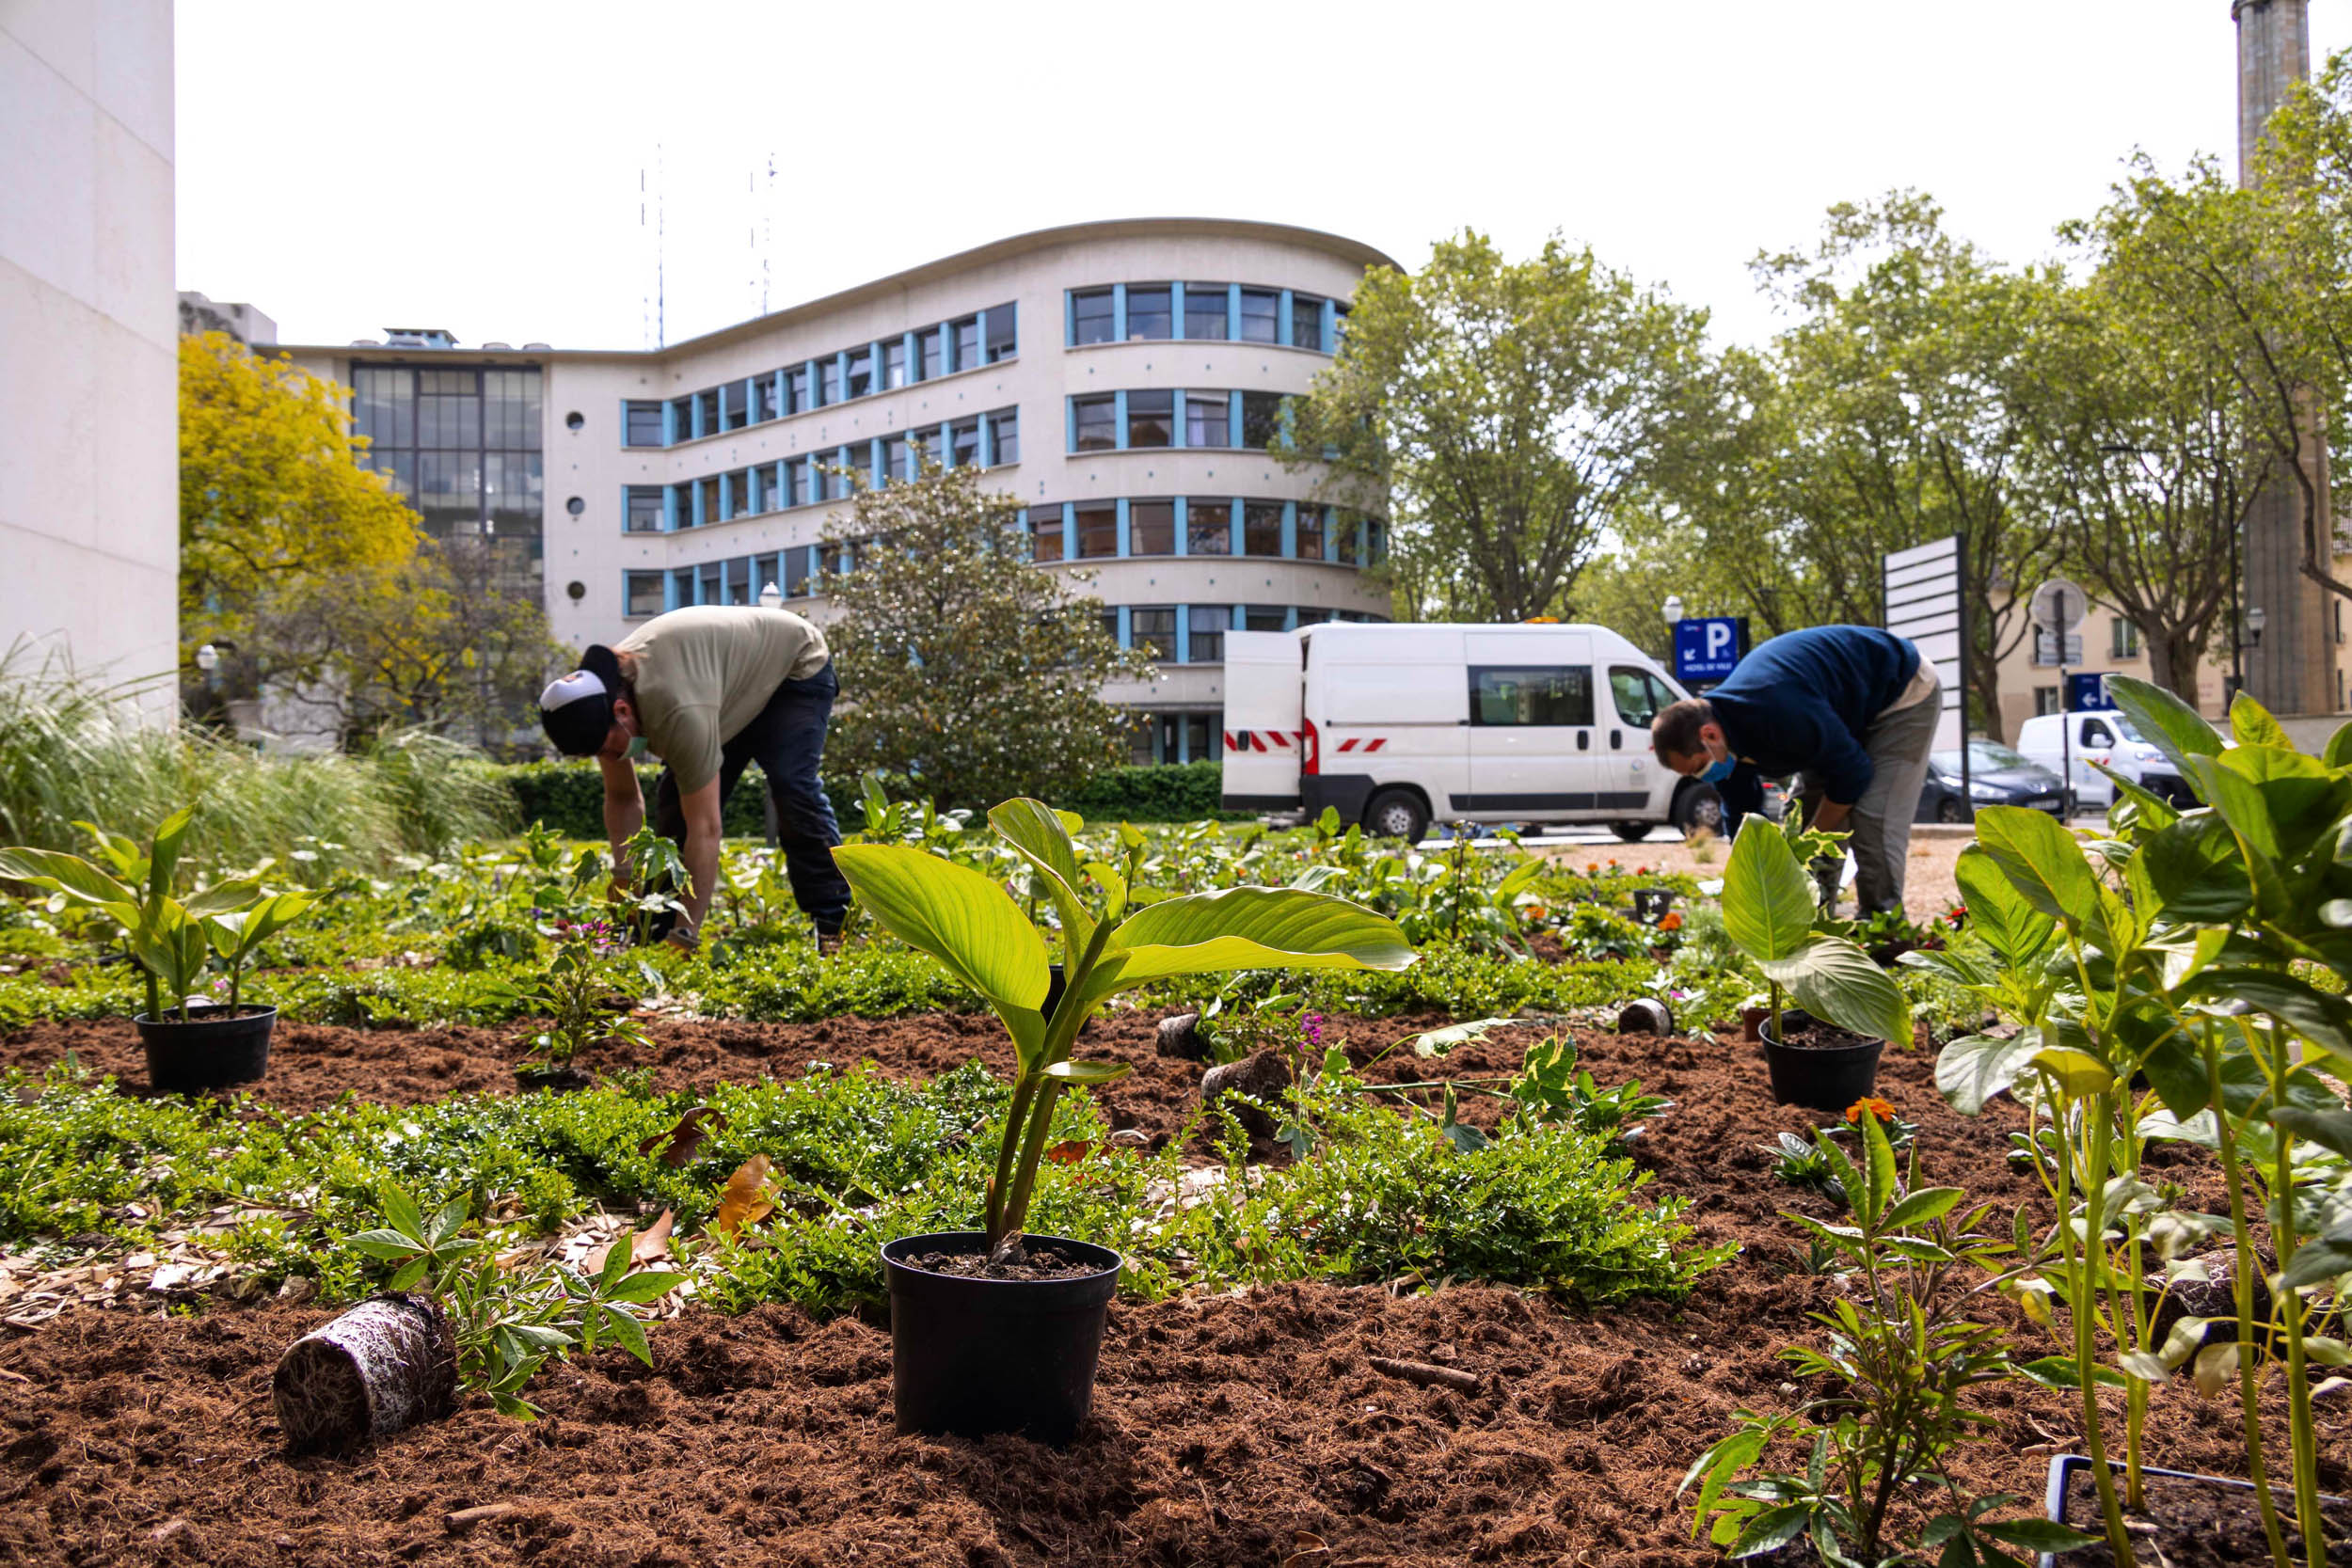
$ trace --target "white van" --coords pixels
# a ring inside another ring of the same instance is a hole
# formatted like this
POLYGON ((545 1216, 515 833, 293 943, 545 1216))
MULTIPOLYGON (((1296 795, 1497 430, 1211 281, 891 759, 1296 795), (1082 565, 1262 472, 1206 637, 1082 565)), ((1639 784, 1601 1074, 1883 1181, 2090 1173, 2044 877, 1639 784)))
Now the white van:
POLYGON ((2074 800, 2079 809, 2104 810, 2113 803, 2114 785, 2092 763, 2103 764, 2163 799, 2180 805, 2193 804, 2194 796, 2166 753, 2143 738, 2122 712, 2115 710, 2079 710, 2073 713, 2040 715, 2023 721, 2014 748, 2031 760, 2058 773, 2070 759, 2074 800))
POLYGON ((1284 632, 1225 632, 1222 803, 1228 810, 1320 815, 1327 805, 1377 835, 1419 840, 1433 820, 1487 823, 1599 822, 1635 842, 1662 821, 1682 829, 1721 824, 1721 802, 1712 787, 1674 774, 1650 753, 1648 726, 1656 711, 1688 694, 1646 655, 1619 634, 1599 626, 1328 623, 1284 632))

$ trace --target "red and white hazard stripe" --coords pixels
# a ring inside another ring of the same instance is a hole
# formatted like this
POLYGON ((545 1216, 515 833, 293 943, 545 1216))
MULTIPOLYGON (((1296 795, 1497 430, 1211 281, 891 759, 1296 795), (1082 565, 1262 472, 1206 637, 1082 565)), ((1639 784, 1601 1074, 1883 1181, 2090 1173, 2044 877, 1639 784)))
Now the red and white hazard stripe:
POLYGON ((1303 738, 1303 731, 1256 730, 1224 731, 1224 747, 1229 752, 1253 752, 1263 753, 1272 751, 1290 751, 1298 739, 1303 738))
POLYGON ((1380 751, 1386 745, 1386 737, 1380 737, 1365 740, 1352 737, 1341 742, 1337 749, 1341 753, 1356 750, 1360 744, 1364 752, 1368 753, 1380 751))

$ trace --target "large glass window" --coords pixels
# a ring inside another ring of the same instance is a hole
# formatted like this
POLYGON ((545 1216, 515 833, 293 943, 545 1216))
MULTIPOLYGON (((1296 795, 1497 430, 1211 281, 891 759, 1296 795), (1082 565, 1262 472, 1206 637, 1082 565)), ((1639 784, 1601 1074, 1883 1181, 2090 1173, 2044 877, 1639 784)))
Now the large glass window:
POLYGON ((720 391, 714 388, 696 394, 700 432, 706 436, 720 433, 725 428, 722 422, 722 408, 720 391))
POLYGON ((1041 562, 1060 562, 1065 558, 1062 507, 1056 505, 1033 505, 1027 509, 1026 516, 1031 537, 1032 561, 1041 562))
POLYGON ((1127 445, 1131 448, 1160 448, 1171 445, 1174 406, 1174 392, 1163 390, 1133 390, 1126 394, 1128 418, 1127 445))
POLYGON ((993 363, 1015 356, 1017 350, 1017 308, 1012 302, 988 309, 986 314, 987 330, 985 349, 987 362, 993 363))
POLYGON ((1323 560, 1325 552, 1325 513, 1322 507, 1300 502, 1295 511, 1295 555, 1301 560, 1323 560))
POLYGON ((663 573, 655 572, 628 572, 626 578, 626 616, 632 618, 642 618, 661 614, 665 606, 663 573))
POLYGON ((632 401, 625 404, 625 444, 629 447, 660 447, 665 444, 663 439, 664 426, 661 404, 658 402, 632 401))
POLYGON ((747 384, 743 382, 730 382, 723 385, 719 391, 722 412, 722 427, 725 432, 739 429, 748 422, 747 397, 747 384))
POLYGON ((1231 626, 1231 607, 1193 605, 1188 608, 1188 652, 1190 663, 1221 663, 1223 658, 1223 636, 1231 626))
POLYGON ((883 386, 887 388, 897 388, 907 384, 907 356, 906 340, 903 336, 886 341, 883 345, 883 386))
POLYGON ((1080 503, 1075 509, 1078 555, 1081 559, 1111 558, 1118 554, 1117 505, 1114 501, 1080 503))
POLYGON ((994 463, 1001 466, 1018 463, 1020 459, 1020 444, 1018 408, 998 411, 987 417, 991 423, 991 439, 994 463))
POLYGON ((836 356, 826 357, 818 362, 818 403, 822 405, 834 405, 843 401, 841 359, 836 356))
POLYGON ((673 594, 673 602, 681 607, 696 603, 694 587, 695 574, 691 567, 674 569, 670 575, 673 594))
POLYGON ((1469 673, 1472 725, 1482 727, 1543 726, 1590 726, 1594 721, 1592 672, 1589 666, 1557 667, 1472 667, 1469 673))
POLYGON ((771 372, 754 377, 752 383, 753 402, 752 418, 755 422, 766 422, 778 417, 776 399, 777 376, 771 372))
POLYGON ((1073 399, 1075 450, 1080 451, 1114 450, 1118 444, 1117 437, 1114 396, 1104 394, 1073 399))
POLYGON ((700 567, 700 583, 697 600, 699 604, 719 604, 723 602, 723 567, 720 562, 708 562, 700 567))
POLYGON ((1131 286, 1126 289, 1126 325, 1128 341, 1163 340, 1173 337, 1170 290, 1167 285, 1131 286))
POLYGON ((1283 632, 1288 626, 1288 609, 1283 606, 1253 606, 1244 608, 1245 630, 1283 632))
POLYGON ((949 466, 959 467, 975 465, 979 461, 979 424, 977 419, 957 421, 950 426, 949 436, 950 446, 949 466))
MULTIPOLYGON (((542 553, 543 484, 541 373, 536 368, 439 368, 354 366, 354 434, 370 441, 363 459, 421 512, 426 531, 437 537, 473 536, 492 541, 498 575, 516 585, 535 575, 542 553)), ((661 404, 652 403, 636 425, 641 435, 659 420, 661 404)))
POLYGON ((722 521, 723 512, 719 491, 720 482, 717 476, 707 476, 696 482, 697 501, 695 520, 700 523, 707 524, 722 521))
POLYGON ((664 490, 658 486, 631 486, 627 489, 627 531, 630 532, 654 532, 662 531, 665 515, 664 490))
POLYGON ((1281 543, 1283 508, 1281 503, 1251 501, 1244 505, 1243 553, 1249 556, 1279 557, 1282 553, 1281 543))
POLYGON ((1292 347, 1320 351, 1324 346, 1322 340, 1322 299, 1317 296, 1294 293, 1292 307, 1292 347))
POLYGON ((976 317, 968 317, 950 325, 954 337, 954 360, 953 369, 960 372, 976 368, 982 362, 979 356, 979 325, 976 317))
POLYGON ((1232 554, 1232 510, 1231 503, 1193 500, 1187 504, 1186 552, 1191 555, 1225 556, 1232 554))
POLYGON ((756 470, 739 470, 729 476, 730 515, 735 517, 747 516, 757 510, 756 470))
POLYGON ((1175 655, 1175 609, 1171 607, 1135 607, 1130 611, 1130 641, 1133 647, 1145 652, 1155 661, 1172 662, 1175 655))
POLYGON ((1230 399, 1222 394, 1188 394, 1186 398, 1185 446, 1197 448, 1224 448, 1230 445, 1230 399))
POLYGON ((1228 288, 1221 284, 1193 284, 1186 287, 1184 298, 1184 337, 1188 340, 1221 341, 1229 337, 1228 288))
POLYGON ((920 373, 923 379, 934 379, 945 373, 945 361, 944 356, 946 337, 945 328, 935 328, 919 334, 920 373))
POLYGON ((1279 341, 1279 318, 1280 295, 1273 291, 1245 289, 1240 292, 1240 325, 1242 341, 1275 343, 1279 341))
POLYGON ((1252 451, 1266 450, 1279 434, 1281 394, 1260 392, 1243 392, 1242 397, 1243 424, 1241 445, 1252 451))
POLYGON ((868 344, 850 351, 848 357, 848 397, 857 398, 868 395, 873 389, 873 351, 868 344))
POLYGON ((685 441, 694 436, 695 431, 692 423, 694 398, 690 395, 670 400, 668 405, 676 441, 685 441))
POLYGON ((752 602, 751 563, 749 558, 739 558, 725 563, 725 602, 732 606, 746 607, 752 602))
POLYGON ((784 374, 786 404, 784 411, 788 414, 800 412, 812 406, 809 372, 806 364, 788 368, 784 374))
POLYGON ((803 546, 785 552, 782 590, 787 598, 806 597, 810 593, 810 551, 803 546))
POLYGON ((1106 288, 1075 293, 1073 296, 1073 346, 1113 341, 1115 325, 1113 290, 1106 288))
POLYGON ((885 481, 901 481, 910 477, 911 448, 908 438, 903 436, 894 436, 884 440, 885 481))
POLYGON ((1133 500, 1129 507, 1129 554, 1136 556, 1163 556, 1172 554, 1174 546, 1174 503, 1168 500, 1133 500))
POLYGON ((1343 564, 1355 565, 1364 564, 1359 544, 1359 521, 1358 515, 1343 510, 1336 513, 1335 524, 1336 546, 1334 552, 1335 559, 1343 564))

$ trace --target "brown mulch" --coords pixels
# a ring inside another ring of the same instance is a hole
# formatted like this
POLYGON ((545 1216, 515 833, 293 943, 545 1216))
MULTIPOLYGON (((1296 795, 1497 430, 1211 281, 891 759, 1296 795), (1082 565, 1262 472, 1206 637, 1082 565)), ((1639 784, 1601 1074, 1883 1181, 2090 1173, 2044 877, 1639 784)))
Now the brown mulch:
MULTIPOLYGON (((1797 1397, 1774 1351, 1804 1337, 1842 1287, 1804 1272, 1787 1207, 1827 1217, 1827 1204, 1772 1180, 1761 1144, 1825 1118, 1771 1103, 1756 1048, 1581 1032, 1581 1061, 1606 1085, 1632 1075, 1680 1102, 1636 1148, 1654 1194, 1685 1196, 1699 1237, 1747 1248, 1680 1306, 1644 1304, 1584 1314, 1515 1291, 1461 1285, 1422 1296, 1311 1284, 1113 1308, 1092 1425, 1064 1455, 1008 1437, 978 1443, 896 1436, 891 1424, 888 1333, 849 1317, 821 1325, 781 1307, 730 1319, 698 1313, 653 1327, 654 1371, 615 1354, 551 1370, 533 1390, 550 1419, 519 1427, 474 1401, 449 1420, 340 1460, 284 1456, 268 1402, 268 1373, 282 1348, 326 1315, 317 1306, 207 1307, 192 1317, 83 1308, 0 1339, 0 1562, 813 1564, 1349 1564, 1391 1563, 1701 1564, 1717 1560, 1671 1496, 1686 1466, 1741 1407, 1786 1409, 1797 1397), (1375 1370, 1372 1355, 1471 1371, 1477 1391, 1422 1386, 1375 1370), (449 1514, 490 1504, 512 1511, 452 1526, 449 1514)), ((935 1073, 977 1054, 1002 1069, 1007 1051, 992 1019, 936 1016, 803 1025, 656 1025, 657 1083, 679 1087, 871 1057, 892 1072, 935 1073)), ((286 1106, 321 1105, 346 1090, 393 1101, 510 1087, 520 1030, 373 1031, 286 1027, 262 1093, 286 1106)), ((1878 1091, 1919 1123, 1921 1180, 1961 1184, 2007 1209, 2038 1195, 2003 1159, 2013 1105, 1964 1121, 1942 1106, 1925 1051, 1887 1053, 1878 1091)), ((1997 1424, 1962 1466, 1971 1487, 2039 1497, 2049 1454, 2080 1442, 2062 1396, 2003 1384, 1981 1402, 1997 1424)), ((1182 1124, 1200 1069, 1154 1057, 1151 1017, 1119 1014, 1092 1025, 1086 1052, 1132 1061, 1138 1071, 1100 1092, 1113 1119, 1163 1137, 1182 1124)), ((2148 1457, 2177 1468, 2243 1472, 2234 1406, 2174 1387, 2158 1393, 2148 1457)), ((136 1080, 136 1048, 124 1025, 25 1030, 0 1041, 0 1063, 38 1067, 70 1045, 86 1063, 136 1080)), ((1372 1069, 1382 1081, 1508 1071, 1541 1029, 1513 1029, 1429 1063, 1398 1053, 1372 1069)), ((1357 1050, 1436 1022, 1341 1020, 1327 1026, 1357 1050)), ((2343 1489, 2345 1415, 2323 1415, 2324 1484, 2343 1489)), ((2165 1149, 2153 1168, 2202 1194, 2211 1175, 2200 1157, 2165 1149)))

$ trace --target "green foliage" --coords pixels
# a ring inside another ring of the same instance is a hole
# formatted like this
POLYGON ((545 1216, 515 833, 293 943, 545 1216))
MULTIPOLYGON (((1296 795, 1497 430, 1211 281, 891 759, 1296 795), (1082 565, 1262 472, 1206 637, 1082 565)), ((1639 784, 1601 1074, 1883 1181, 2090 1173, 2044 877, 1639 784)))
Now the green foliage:
POLYGON ((1849 939, 1819 930, 1820 915, 1813 892, 1784 829, 1757 815, 1743 822, 1726 864, 1722 903, 1725 932, 1771 984, 1774 1028, 1777 1033, 1782 988, 1817 1017, 1853 1033, 1905 1043, 1913 1036, 1909 1006, 1900 990, 1849 939))
POLYGON ((1197 761, 1186 764, 1113 767, 1095 773, 1076 787, 1059 793, 1060 802, 1089 819, 1147 823, 1184 823, 1206 820, 1250 820, 1250 814, 1224 812, 1221 807, 1221 762, 1197 761))

